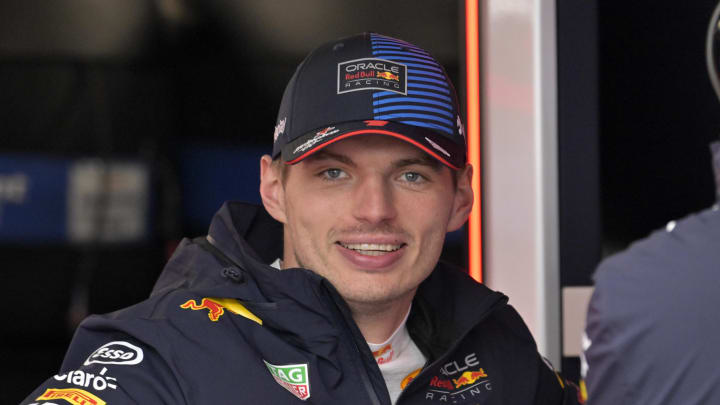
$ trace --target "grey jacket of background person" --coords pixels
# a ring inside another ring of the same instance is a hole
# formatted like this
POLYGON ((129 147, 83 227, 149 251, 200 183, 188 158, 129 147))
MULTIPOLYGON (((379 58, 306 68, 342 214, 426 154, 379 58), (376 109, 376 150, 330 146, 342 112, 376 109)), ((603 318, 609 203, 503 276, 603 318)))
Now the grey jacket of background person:
MULTIPOLYGON (((587 367, 585 378, 590 405, 643 404, 720 404, 720 211, 717 204, 711 208, 691 215, 633 244, 629 249, 602 262, 595 274, 595 289, 588 309, 585 358, 587 367)), ((720 141, 712 145, 718 197, 720 203, 720 141)))

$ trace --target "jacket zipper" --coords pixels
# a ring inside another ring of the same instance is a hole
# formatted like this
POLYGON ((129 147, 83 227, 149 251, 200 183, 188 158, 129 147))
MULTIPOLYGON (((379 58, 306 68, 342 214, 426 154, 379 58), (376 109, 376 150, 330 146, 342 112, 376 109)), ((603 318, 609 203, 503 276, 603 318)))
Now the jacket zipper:
POLYGON ((348 316, 344 312, 340 303, 337 302, 337 293, 333 291, 327 286, 325 287, 333 301, 336 309, 345 324, 345 328, 343 328, 345 332, 350 335, 350 338, 353 343, 353 347, 357 355, 357 359, 360 363, 360 378, 367 393, 371 401, 372 405, 381 405, 381 402, 375 389, 370 380, 368 370, 363 359, 363 355, 356 338, 351 331, 352 326, 348 324, 348 316))
MULTIPOLYGON (((340 306, 335 299, 335 294, 326 287, 326 289, 333 300, 336 310, 340 313, 340 317, 346 324, 344 330, 349 333, 359 362, 361 369, 360 376, 364 387, 371 401, 372 405, 381 405, 381 402, 370 380, 367 369, 362 358, 362 353, 355 338, 350 331, 351 326, 347 324, 347 319, 340 306)), ((214 243, 214 239, 208 235, 205 239, 213 252, 220 255, 224 259, 228 261, 232 264, 242 269, 235 260, 228 255, 214 243)))

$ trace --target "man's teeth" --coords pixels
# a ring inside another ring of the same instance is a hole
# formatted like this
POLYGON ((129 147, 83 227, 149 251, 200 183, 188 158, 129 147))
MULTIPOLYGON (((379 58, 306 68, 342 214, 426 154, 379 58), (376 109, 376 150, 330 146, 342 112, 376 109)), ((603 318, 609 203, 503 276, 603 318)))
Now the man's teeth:
POLYGON ((377 256, 400 249, 402 245, 390 244, 374 244, 366 243, 352 244, 348 244, 340 243, 344 247, 350 249, 362 254, 372 256, 377 256))

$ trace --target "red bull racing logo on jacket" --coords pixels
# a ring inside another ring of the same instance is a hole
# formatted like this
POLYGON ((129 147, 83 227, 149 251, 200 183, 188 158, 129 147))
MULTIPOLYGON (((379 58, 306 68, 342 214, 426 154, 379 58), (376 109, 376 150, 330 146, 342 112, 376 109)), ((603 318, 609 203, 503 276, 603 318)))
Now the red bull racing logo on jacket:
POLYGON ((487 395, 489 391, 492 391, 492 386, 488 374, 482 367, 478 367, 480 363, 475 353, 471 353, 462 358, 448 362, 441 367, 439 371, 439 375, 433 376, 425 393, 425 399, 429 401, 445 403, 461 404, 471 401, 477 401, 480 396, 487 395))
POLYGON ((479 379, 483 377, 487 377, 487 375, 481 367, 478 371, 467 371, 463 373, 460 377, 456 379, 452 379, 453 382, 456 388, 460 388, 466 385, 469 385, 474 383, 479 379))
POLYGON ((208 298, 203 298, 199 305, 195 300, 189 300, 184 303, 180 307, 185 309, 198 310, 206 309, 209 311, 208 314, 209 319, 214 322, 217 322, 224 313, 224 306, 213 300, 208 298))
POLYGON ((181 308, 195 310, 208 310, 208 317, 212 322, 217 322, 226 310, 234 314, 239 315, 262 325, 262 320, 248 310, 245 306, 235 299, 227 298, 222 298, 204 297, 199 304, 195 299, 188 300, 179 306, 181 308))

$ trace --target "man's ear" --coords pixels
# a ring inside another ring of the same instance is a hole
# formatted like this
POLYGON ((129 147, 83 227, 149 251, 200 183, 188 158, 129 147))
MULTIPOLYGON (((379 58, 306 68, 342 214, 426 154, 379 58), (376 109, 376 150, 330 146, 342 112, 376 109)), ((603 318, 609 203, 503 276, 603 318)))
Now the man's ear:
POLYGON ((260 161, 260 193, 263 204, 266 210, 273 218, 282 223, 286 222, 284 198, 284 189, 280 164, 273 164, 272 158, 268 155, 263 155, 260 161))
POLYGON ((451 213, 447 228, 447 232, 451 232, 460 228, 466 221, 472 209, 474 200, 474 194, 472 188, 472 183, 473 169, 472 165, 468 164, 460 173, 451 173, 457 177, 457 185, 451 213))

